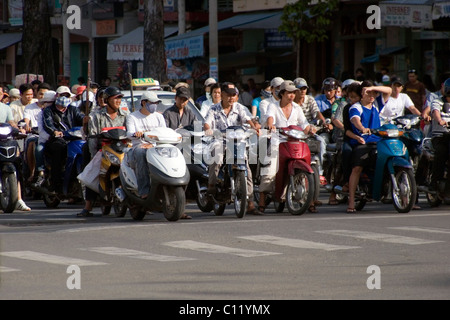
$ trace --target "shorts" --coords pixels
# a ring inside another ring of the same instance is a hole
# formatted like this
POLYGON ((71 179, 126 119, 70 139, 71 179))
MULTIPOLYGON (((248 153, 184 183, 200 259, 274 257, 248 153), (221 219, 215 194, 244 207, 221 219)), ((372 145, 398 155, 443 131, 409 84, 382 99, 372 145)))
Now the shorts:
POLYGON ((352 155, 352 167, 358 166, 365 167, 372 167, 375 165, 376 161, 377 152, 377 148, 376 144, 359 144, 353 148, 352 155))

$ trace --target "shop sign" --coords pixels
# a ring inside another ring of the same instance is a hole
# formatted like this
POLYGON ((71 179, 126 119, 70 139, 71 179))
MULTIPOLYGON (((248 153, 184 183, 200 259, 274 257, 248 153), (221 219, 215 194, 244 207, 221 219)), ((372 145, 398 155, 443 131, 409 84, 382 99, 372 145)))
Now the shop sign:
POLYGON ((165 42, 165 46, 166 54, 167 59, 183 59, 195 57, 204 55, 204 39, 203 35, 198 36, 176 40, 168 41, 165 42))
POLYGON ((431 20, 432 7, 428 5, 424 5, 390 4, 380 3, 381 13, 381 26, 393 26, 413 28, 432 28, 432 18, 431 20))

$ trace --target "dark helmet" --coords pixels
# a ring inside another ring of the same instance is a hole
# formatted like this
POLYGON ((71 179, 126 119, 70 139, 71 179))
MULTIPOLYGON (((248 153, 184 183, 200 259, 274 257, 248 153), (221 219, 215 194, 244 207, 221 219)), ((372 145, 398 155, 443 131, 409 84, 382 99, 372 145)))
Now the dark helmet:
POLYGON ((329 77, 324 80, 322 84, 322 89, 325 90, 334 90, 336 89, 338 85, 338 81, 336 79, 329 77))
POLYGON ((111 97, 121 95, 119 96, 123 97, 123 95, 118 87, 110 86, 105 89, 103 93, 104 100, 106 101, 111 97))
POLYGON ((96 95, 95 99, 96 97, 96 101, 98 101, 99 97, 100 97, 104 98, 103 94, 107 87, 100 87, 97 91, 96 95))
POLYGON ((450 97, 450 78, 447 79, 447 81, 446 79, 443 85, 444 85, 444 96, 450 97))

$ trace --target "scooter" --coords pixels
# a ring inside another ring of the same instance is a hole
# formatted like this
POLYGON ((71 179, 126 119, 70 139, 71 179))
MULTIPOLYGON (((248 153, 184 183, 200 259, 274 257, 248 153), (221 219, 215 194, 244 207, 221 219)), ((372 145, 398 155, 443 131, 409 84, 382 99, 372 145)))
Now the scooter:
POLYGON ((211 138, 208 142, 206 163, 212 163, 213 159, 223 158, 219 171, 216 184, 217 191, 216 196, 210 196, 214 202, 214 211, 215 215, 219 216, 223 215, 226 205, 233 203, 236 216, 241 219, 245 216, 250 196, 247 187, 248 150, 249 146, 248 140, 250 136, 255 135, 255 131, 242 126, 229 126, 226 130, 222 130, 219 137, 211 138))
MULTIPOLYGON (((355 209, 360 212, 371 198, 376 201, 380 201, 383 197, 387 198, 390 191, 394 207, 398 213, 405 213, 410 212, 416 201, 417 191, 414 174, 408 151, 405 144, 399 139, 404 132, 392 123, 387 123, 376 129, 371 129, 371 133, 383 138, 376 143, 376 160, 375 167, 364 168, 360 178, 355 195, 355 209)), ((341 186, 335 186, 334 192, 348 196, 348 192, 343 192, 341 186)))
POLYGON ((279 129, 279 151, 278 170, 275 177, 275 192, 273 197, 275 202, 275 208, 277 212, 282 212, 284 208, 284 203, 286 203, 289 212, 294 215, 301 215, 306 211, 314 200, 315 186, 314 171, 311 164, 311 153, 306 141, 308 137, 300 127, 292 125, 291 126, 279 129))
POLYGON ((72 198, 77 200, 79 199, 83 199, 83 188, 77 177, 82 171, 83 155, 82 148, 86 142, 83 138, 81 130, 81 127, 74 127, 65 131, 64 130, 63 138, 68 141, 67 148, 67 157, 64 171, 63 188, 62 192, 56 193, 49 192, 50 182, 50 170, 48 161, 49 154, 45 153, 45 161, 46 167, 44 171, 44 181, 41 186, 35 187, 31 186, 31 188, 43 194, 43 200, 47 208, 57 208, 61 200, 69 199, 72 198))
POLYGON ((20 133, 17 129, 6 123, 0 123, 0 199, 0 205, 3 212, 10 213, 14 211, 16 207, 18 199, 18 183, 17 166, 20 166, 20 153, 17 139, 24 139, 28 136, 20 133))
POLYGON ((195 200, 199 208, 203 212, 211 212, 214 208, 214 203, 207 194, 208 178, 209 177, 208 170, 208 166, 205 162, 204 157, 204 150, 206 150, 207 145, 205 141, 207 141, 204 131, 195 131, 193 126, 191 125, 175 130, 183 136, 182 150, 186 158, 187 165, 191 178, 188 186, 186 190, 186 197, 190 200, 195 200))
POLYGON ((113 206, 116 217, 124 217, 128 209, 125 203, 119 200, 123 197, 123 192, 119 175, 120 167, 122 161, 124 157, 124 150, 130 146, 125 127, 109 127, 107 128, 103 128, 98 138, 101 139, 101 147, 102 157, 100 166, 99 183, 99 194, 102 201, 101 204, 101 210, 103 215, 109 215, 113 206))
POLYGON ((128 162, 128 156, 126 152, 120 167, 120 179, 124 193, 122 199, 130 209, 130 214, 134 220, 142 220, 145 216, 147 211, 163 211, 165 218, 169 221, 176 221, 180 219, 185 209, 186 198, 185 191, 190 180, 190 175, 183 154, 175 145, 181 143, 182 139, 181 135, 172 129, 168 128, 156 127, 144 133, 143 140, 154 145, 154 147, 147 150, 146 155, 149 168, 150 190, 147 198, 143 199, 137 194, 138 186, 135 172, 130 166, 128 162))

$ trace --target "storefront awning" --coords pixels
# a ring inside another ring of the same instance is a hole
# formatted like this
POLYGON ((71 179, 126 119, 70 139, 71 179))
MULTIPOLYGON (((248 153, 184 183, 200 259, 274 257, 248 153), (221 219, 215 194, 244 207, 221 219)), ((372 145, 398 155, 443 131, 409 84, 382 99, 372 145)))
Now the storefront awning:
POLYGON ((0 35, 0 50, 4 49, 21 41, 22 39, 22 33, 3 33, 1 34, 0 35))
POLYGON ((435 20, 442 18, 449 17, 450 17, 450 1, 444 1, 440 2, 435 2, 433 6, 432 15, 432 19, 435 20))
MULTIPOLYGON (((141 26, 126 34, 116 39, 109 42, 107 48, 107 60, 137 60, 142 61, 144 58, 144 51, 143 47, 144 41, 144 27, 141 26)), ((178 27, 164 27, 164 38, 168 37, 172 35, 178 31, 178 27)))
MULTIPOLYGON (((209 25, 174 37, 166 39, 166 55, 168 59, 185 59, 204 55, 203 42, 203 36, 209 32, 209 25)), ((236 28, 252 23, 265 20, 279 14, 279 12, 267 12, 263 13, 240 14, 218 22, 218 31, 232 28, 236 28)))
POLYGON ((410 28, 432 28, 432 10, 433 0, 385 0, 379 2, 381 13, 381 27, 394 26, 410 28))
POLYGON ((366 57, 361 60, 360 63, 374 63, 379 61, 380 57, 381 56, 385 56, 395 54, 399 54, 403 52, 406 48, 407 47, 401 46, 396 46, 392 47, 388 47, 380 50, 380 52, 366 57))

